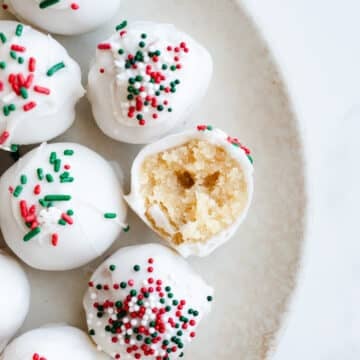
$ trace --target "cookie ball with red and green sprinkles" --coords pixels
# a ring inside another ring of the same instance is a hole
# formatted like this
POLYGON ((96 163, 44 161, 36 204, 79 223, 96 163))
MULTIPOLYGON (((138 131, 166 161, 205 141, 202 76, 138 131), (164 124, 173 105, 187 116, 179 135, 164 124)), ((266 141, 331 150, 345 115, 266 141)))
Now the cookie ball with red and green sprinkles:
POLYGON ((126 216, 126 208, 123 198, 122 186, 117 172, 112 165, 98 154, 86 147, 75 143, 44 144, 28 153, 4 173, 0 180, 0 224, 4 238, 9 247, 29 266, 43 270, 68 270, 82 266, 103 254, 119 236, 121 232, 126 232, 130 229, 125 222, 126 216))
POLYGON ((47 32, 65 35, 73 35, 88 32, 100 26, 111 18, 119 9, 121 0, 107 0, 104 2, 97 0, 3 0, 5 6, 12 14, 41 29, 47 32))
POLYGON ((212 60, 208 51, 199 43, 189 35, 178 29, 173 25, 148 22, 137 22, 129 23, 125 19, 116 26, 115 31, 108 39, 97 44, 96 57, 90 70, 88 81, 88 95, 96 122, 102 131, 110 137, 122 142, 139 144, 152 142, 167 133, 184 124, 193 109, 205 95, 212 75, 212 60))
POLYGON ((19 145, 28 145, 50 140, 66 131, 72 124, 75 118, 75 106, 80 97, 85 93, 81 83, 81 73, 79 65, 71 58, 64 47, 54 39, 40 32, 20 23, 11 21, 0 21, 0 111, 1 115, 0 128, 0 148, 12 150, 19 145))
POLYGON ((86 313, 89 334, 100 349, 110 355, 112 359, 127 359, 168 360, 186 357, 187 345, 194 340, 201 329, 200 322, 210 312, 214 297, 212 288, 198 275, 191 268, 183 259, 170 249, 161 245, 152 244, 122 248, 109 258, 95 271, 88 284, 88 289, 84 298, 84 306, 86 313))
POLYGON ((1 357, 2 360, 53 360, 59 359, 98 360, 109 360, 108 356, 98 350, 90 340, 86 333, 74 327, 63 324, 50 324, 27 332, 13 340, 6 348, 1 357))
POLYGON ((0 297, 0 354, 7 343, 19 329, 24 321, 29 309, 30 299, 30 285, 26 275, 19 263, 6 253, 0 249, 0 285, 1 283, 0 297))

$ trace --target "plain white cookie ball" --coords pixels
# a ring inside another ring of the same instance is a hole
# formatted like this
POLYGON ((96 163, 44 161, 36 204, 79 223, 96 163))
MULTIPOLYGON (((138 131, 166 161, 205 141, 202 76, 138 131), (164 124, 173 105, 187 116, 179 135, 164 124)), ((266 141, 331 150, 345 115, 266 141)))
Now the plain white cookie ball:
POLYGON ((82 266, 104 253, 118 237, 121 231, 126 229, 125 219, 126 215, 126 207, 122 197, 122 186, 117 173, 109 163, 95 152, 81 145, 72 143, 55 143, 53 144, 44 144, 28 153, 4 173, 0 180, 0 219, 1 229, 7 244, 22 260, 32 267, 43 270, 68 270, 82 266))
POLYGON ((30 297, 30 286, 25 273, 19 263, 9 256, 4 251, 0 250, 0 285, 1 283, 0 299, 0 353, 7 343, 20 327, 24 321, 29 309, 30 297))
POLYGON ((66 35, 75 35, 93 30, 109 20, 119 9, 121 0, 107 0, 103 1, 93 0, 5 0, 4 4, 8 6, 9 11, 21 19, 34 25, 47 32, 66 35))
POLYGON ((11 21, 0 21, 0 110, 2 114, 0 124, 0 148, 13 149, 13 145, 20 145, 33 144, 49 140, 65 132, 72 124, 75 118, 75 105, 84 92, 81 83, 81 74, 79 65, 71 58, 64 47, 51 37, 20 23, 11 21))
POLYGON ((50 325, 30 331, 20 336, 11 342, 6 348, 4 352, 0 357, 1 360, 62 360, 66 359, 97 360, 104 360, 109 359, 106 355, 97 350, 95 346, 84 332, 74 327, 58 324, 60 325, 50 325))
POLYGON ((181 257, 169 248, 154 244, 122 248, 104 262, 95 272, 91 278, 88 290, 85 295, 84 302, 89 332, 96 344, 113 358, 125 360, 146 358, 152 360, 182 357, 186 347, 195 338, 200 322, 210 311, 213 298, 213 289, 202 280, 181 257))
POLYGON ((151 142, 183 124, 193 109, 200 101, 206 93, 212 74, 212 60, 210 55, 204 47, 187 34, 179 30, 173 25, 148 22, 136 22, 128 24, 124 21, 118 25, 114 34, 108 39, 98 44, 95 60, 90 70, 88 81, 88 95, 96 122, 102 131, 111 138, 128 143, 142 144, 151 142))

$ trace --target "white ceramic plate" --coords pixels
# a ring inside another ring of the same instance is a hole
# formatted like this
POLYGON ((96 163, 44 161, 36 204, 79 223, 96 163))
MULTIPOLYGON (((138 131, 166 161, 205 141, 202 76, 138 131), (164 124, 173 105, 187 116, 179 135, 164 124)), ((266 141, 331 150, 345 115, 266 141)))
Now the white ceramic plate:
MULTIPOLYGON (((233 0, 129 0, 124 2, 120 13, 104 27, 93 33, 70 38, 56 37, 66 46, 70 53, 82 65, 84 81, 97 43, 107 38, 116 23, 125 18, 131 20, 139 19, 173 23, 200 40, 212 53, 215 64, 215 72, 209 93, 192 117, 194 123, 210 123, 221 127, 228 132, 237 136, 252 149, 255 161, 255 197, 247 220, 232 240, 208 258, 189 260, 192 264, 216 289, 216 300, 211 316, 202 324, 198 339, 188 351, 186 359, 207 360, 244 359, 248 360, 265 358, 274 335, 278 329, 294 284, 303 233, 303 219, 305 202, 301 150, 295 121, 284 89, 267 49, 252 23, 233 0)), ((51 322, 67 322, 85 329, 85 318, 81 307, 82 298, 90 273, 102 259, 98 259, 95 263, 79 270, 62 273, 48 273, 27 269, 32 285, 31 311, 23 327, 23 331, 51 322)), ((58 139, 78 142, 89 146, 109 159, 119 162, 125 173, 125 185, 128 192, 130 165, 140 147, 117 143, 104 136, 97 128, 93 120, 88 101, 84 99, 79 103, 77 119, 72 129, 58 139)), ((132 231, 122 236, 107 254, 124 245, 159 241, 131 212, 129 219, 132 231)), ((1 152, 0 164, 3 171, 9 163, 9 156, 1 152)), ((2 18, 11 18, 8 14, 3 13, 2 18)))

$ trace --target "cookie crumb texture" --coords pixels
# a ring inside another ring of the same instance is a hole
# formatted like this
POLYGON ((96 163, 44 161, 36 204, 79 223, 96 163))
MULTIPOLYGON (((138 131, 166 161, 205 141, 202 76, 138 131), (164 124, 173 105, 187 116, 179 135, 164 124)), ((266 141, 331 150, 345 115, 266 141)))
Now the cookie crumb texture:
POLYGON ((209 238, 218 234, 232 225, 245 209, 248 201, 248 190, 243 171, 239 163, 222 147, 203 140, 193 139, 184 144, 148 157, 143 162, 140 175, 141 193, 144 199, 147 219, 161 236, 170 241, 175 245, 180 245, 186 243, 206 243, 209 238), (161 227, 154 217, 157 208, 166 218, 166 226, 161 227))

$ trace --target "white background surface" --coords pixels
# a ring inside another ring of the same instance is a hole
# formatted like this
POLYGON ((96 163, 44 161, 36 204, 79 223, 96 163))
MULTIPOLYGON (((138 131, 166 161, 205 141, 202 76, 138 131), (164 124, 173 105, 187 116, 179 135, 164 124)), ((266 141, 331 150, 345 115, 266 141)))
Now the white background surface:
POLYGON ((306 239, 303 263, 298 289, 294 297, 287 323, 280 338, 280 345, 275 355, 275 360, 351 360, 360 358, 360 344, 358 340, 360 332, 360 262, 359 257, 360 249, 357 222, 360 177, 358 153, 360 126, 360 37, 360 2, 356 0, 265 0, 243 0, 244 4, 255 19, 273 51, 289 89, 299 121, 305 147, 309 204, 306 239))

